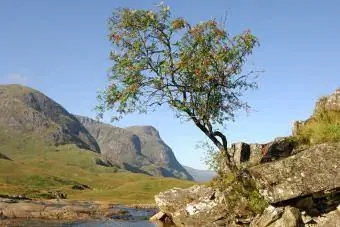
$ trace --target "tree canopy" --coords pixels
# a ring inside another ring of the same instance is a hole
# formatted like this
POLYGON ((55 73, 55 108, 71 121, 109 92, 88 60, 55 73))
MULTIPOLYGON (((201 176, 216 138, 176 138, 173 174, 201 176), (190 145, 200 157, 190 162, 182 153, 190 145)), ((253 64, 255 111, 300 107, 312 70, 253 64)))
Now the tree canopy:
POLYGON ((227 153, 227 140, 224 134, 217 129, 217 125, 225 126, 226 122, 234 120, 236 110, 248 108, 247 103, 241 99, 243 92, 248 89, 256 87, 256 83, 249 81, 249 75, 254 72, 244 73, 243 68, 247 58, 258 44, 257 38, 248 30, 235 36, 231 36, 224 27, 214 19, 192 25, 182 17, 173 17, 168 6, 160 3, 154 10, 138 10, 123 8, 115 10, 109 20, 109 39, 113 46, 109 56, 113 62, 109 77, 109 86, 98 96, 100 104, 96 107, 100 115, 106 111, 111 110, 116 111, 112 119, 120 119, 125 115, 131 113, 144 113, 155 110, 158 106, 166 105, 174 110, 177 117, 192 121, 220 150, 226 154, 230 169, 235 169, 232 154, 227 153))

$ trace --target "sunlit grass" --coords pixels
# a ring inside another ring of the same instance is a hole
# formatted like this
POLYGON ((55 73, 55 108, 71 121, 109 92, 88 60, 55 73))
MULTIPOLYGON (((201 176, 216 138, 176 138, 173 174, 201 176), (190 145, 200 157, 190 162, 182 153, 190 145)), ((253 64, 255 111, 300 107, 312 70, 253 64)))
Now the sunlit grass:
POLYGON ((0 194, 25 194, 32 197, 40 197, 41 193, 53 190, 60 190, 67 193, 69 199, 86 200, 106 200, 118 203, 154 203, 154 195, 160 192, 173 187, 188 187, 194 184, 193 182, 169 178, 152 177, 145 175, 132 173, 120 170, 118 172, 113 168, 96 165, 94 160, 98 155, 93 152, 82 150, 72 145, 66 145, 57 147, 53 146, 49 146, 37 140, 33 140, 0 134, 0 152, 9 157, 14 161, 0 159, 0 194), (86 184, 92 189, 83 191, 71 189, 74 184, 86 184))
POLYGON ((296 137, 297 141, 302 144, 316 144, 328 142, 340 142, 340 111, 328 111, 319 109, 309 121, 303 126, 299 130, 296 137))

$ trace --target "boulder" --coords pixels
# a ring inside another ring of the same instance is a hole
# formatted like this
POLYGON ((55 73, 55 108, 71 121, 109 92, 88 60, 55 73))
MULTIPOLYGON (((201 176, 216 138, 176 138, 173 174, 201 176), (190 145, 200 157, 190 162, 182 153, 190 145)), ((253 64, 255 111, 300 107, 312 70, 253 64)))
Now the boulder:
POLYGON ((259 164, 261 159, 263 156, 263 149, 265 145, 265 144, 252 143, 251 145, 250 143, 250 157, 248 162, 248 166, 253 166, 259 164))
POLYGON ((260 163, 263 163, 280 159, 281 158, 287 157, 291 155, 293 151, 294 147, 294 143, 292 139, 289 137, 279 137, 274 140, 274 141, 267 144, 262 148, 262 152, 263 156, 260 161, 260 163))
POLYGON ((168 216, 163 212, 161 211, 152 216, 149 220, 151 221, 155 221, 164 219, 164 218, 168 216))
POLYGON ((170 217, 166 214, 163 212, 161 211, 159 212, 150 218, 149 220, 154 223, 158 226, 164 226, 162 225, 169 226, 174 226, 174 224, 171 218, 172 217, 170 217))
MULTIPOLYGON (((265 145, 266 144, 261 144, 255 143, 249 144, 242 142, 232 143, 230 150, 229 148, 229 153, 233 154, 234 160, 237 167, 246 167, 253 166, 259 164, 262 157, 263 157, 262 150, 265 145)), ((224 173, 229 172, 228 168, 224 167, 222 172, 224 173)))
MULTIPOLYGON (((277 160, 292 155, 294 147, 294 140, 290 137, 277 137, 274 141, 264 144, 252 143, 254 144, 249 144, 242 142, 233 143, 229 151, 230 154, 233 154, 234 160, 237 167, 248 167, 271 161, 277 160)), ((228 172, 227 168, 224 172, 228 172)))
POLYGON ((340 205, 339 205, 336 210, 330 212, 318 217, 313 219, 314 220, 313 224, 309 225, 308 224, 305 226, 322 227, 339 227, 340 225, 340 205))
POLYGON ((284 210, 283 208, 277 208, 273 206, 268 206, 265 210, 262 215, 253 221, 252 222, 250 225, 250 227, 266 227, 277 220, 281 217, 284 210))
POLYGON ((250 149, 250 145, 246 143, 242 142, 238 142, 231 145, 230 152, 235 155, 234 156, 235 164, 238 166, 242 165, 240 164, 249 161, 250 157, 250 153, 251 153, 250 149))
POLYGON ((267 163, 249 168, 250 173, 256 182, 260 192, 269 203, 276 203, 319 192, 320 193, 335 189, 340 188, 340 143, 334 143, 332 144, 325 144, 315 145, 294 155, 278 161, 267 163))
POLYGON ((277 207, 269 206, 260 217, 254 220, 250 225, 250 227, 298 227, 300 223, 300 213, 298 209, 293 207, 289 207, 289 206, 283 208, 279 207, 277 207))
POLYGON ((215 226, 214 222, 219 220, 224 217, 224 196, 217 191, 209 187, 202 185, 196 185, 186 189, 175 188, 164 192, 162 192, 155 196, 155 200, 160 210, 170 217, 174 223, 178 226, 215 226))

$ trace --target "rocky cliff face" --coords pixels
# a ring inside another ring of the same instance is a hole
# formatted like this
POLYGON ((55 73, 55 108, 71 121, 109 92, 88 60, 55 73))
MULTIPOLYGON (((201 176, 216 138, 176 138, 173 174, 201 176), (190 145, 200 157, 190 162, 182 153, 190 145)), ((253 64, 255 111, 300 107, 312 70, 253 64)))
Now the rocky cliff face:
POLYGON ((76 116, 79 120, 97 141, 101 151, 104 162, 108 162, 110 164, 117 165, 130 171, 144 173, 151 175, 157 176, 174 177, 182 179, 192 180, 191 176, 180 164, 175 157, 170 147, 166 145, 155 128, 151 126, 134 126, 123 129, 99 122, 86 117, 76 116))
POLYGON ((321 98, 320 99, 317 103, 316 106, 315 110, 317 111, 320 108, 330 111, 336 111, 340 110, 340 89, 339 87, 336 91, 328 96, 325 96, 321 98))
POLYGON ((252 167, 247 171, 255 181, 260 192, 265 200, 270 204, 261 216, 253 217, 245 216, 245 211, 239 209, 246 198, 242 197, 236 201, 232 199, 237 195, 230 190, 235 183, 223 189, 197 185, 187 189, 183 189, 175 188, 159 194, 155 196, 155 200, 162 213, 170 219, 178 226, 246 226, 259 227, 292 226, 290 227, 307 226, 310 224, 316 224, 312 226, 327 226, 323 223, 333 223, 328 226, 337 226, 340 215, 339 211, 340 209, 340 172, 339 166, 340 160, 340 143, 328 144, 315 145, 294 155, 277 161, 269 162, 252 167), (234 203, 234 208, 229 206, 234 203))
POLYGON ((250 173, 255 179, 263 196, 271 203, 281 202, 303 196, 307 196, 319 192, 329 192, 334 189, 340 188, 340 143, 335 143, 333 144, 325 144, 315 145, 287 158, 261 165, 255 166, 249 169, 250 173))
POLYGON ((95 140, 75 117, 64 109, 62 106, 40 92, 24 86, 18 85, 0 85, 0 133, 3 133, 14 136, 26 134, 27 135, 38 137, 53 145, 58 145, 72 143, 77 145, 82 148, 94 151, 99 153, 99 148, 95 140))

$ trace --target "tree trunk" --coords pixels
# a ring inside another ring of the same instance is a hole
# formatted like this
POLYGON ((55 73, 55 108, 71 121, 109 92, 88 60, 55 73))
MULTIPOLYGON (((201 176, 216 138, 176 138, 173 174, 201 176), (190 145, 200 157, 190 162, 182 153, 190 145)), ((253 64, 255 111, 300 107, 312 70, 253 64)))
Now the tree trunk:
POLYGON ((225 135, 218 131, 212 131, 212 128, 210 124, 209 126, 211 127, 206 127, 198 121, 199 120, 189 113, 188 111, 188 115, 192 117, 191 118, 197 127, 207 136, 222 153, 224 158, 225 166, 231 171, 229 172, 235 173, 239 170, 238 169, 235 163, 233 156, 228 153, 227 142, 225 135), (222 142, 219 141, 217 137, 221 138, 222 142))

